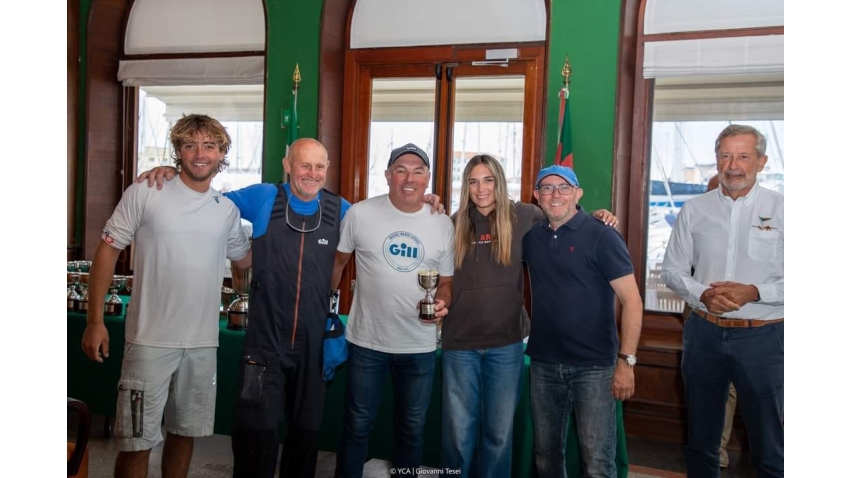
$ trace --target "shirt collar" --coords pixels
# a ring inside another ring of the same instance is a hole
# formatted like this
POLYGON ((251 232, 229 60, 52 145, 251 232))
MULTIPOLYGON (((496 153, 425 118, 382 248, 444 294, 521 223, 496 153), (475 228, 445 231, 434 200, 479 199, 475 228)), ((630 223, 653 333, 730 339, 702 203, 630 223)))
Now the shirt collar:
MULTIPOLYGON (((573 230, 579 229, 588 216, 587 214, 580 205, 576 205, 577 212, 573 217, 564 224, 559 227, 558 230, 562 229, 563 227, 567 227, 573 230)), ((539 227, 543 227, 551 232, 552 230, 548 219, 539 223, 539 227)))
POLYGON ((288 201, 292 203, 294 207, 302 206, 303 207, 309 207, 310 205, 317 204, 321 197, 321 189, 317 194, 316 198, 310 201, 304 201, 294 195, 291 191, 291 187, 289 183, 284 183, 283 186, 286 192, 288 197, 288 201))
POLYGON ((716 190, 722 201, 727 202, 731 204, 736 202, 741 201, 746 205, 750 205, 757 199, 759 195, 760 185, 756 182, 748 193, 744 197, 739 197, 737 201, 732 200, 730 196, 723 194, 722 190, 722 186, 718 187, 716 190))

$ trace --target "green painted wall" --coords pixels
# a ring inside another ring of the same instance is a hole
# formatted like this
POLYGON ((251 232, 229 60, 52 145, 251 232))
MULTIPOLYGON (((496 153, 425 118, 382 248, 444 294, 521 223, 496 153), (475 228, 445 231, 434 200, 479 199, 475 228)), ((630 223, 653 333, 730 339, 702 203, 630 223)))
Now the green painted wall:
POLYGON ((588 209, 611 208, 616 86, 620 4, 620 0, 551 0, 550 19, 549 71, 546 92, 547 96, 545 164, 549 165, 553 163, 557 143, 559 106, 558 93, 563 84, 561 73, 566 55, 570 57, 572 72, 570 87, 570 102, 575 171, 585 192, 581 204, 588 209))
POLYGON ((299 137, 317 138, 318 126, 318 114, 320 25, 322 9, 322 0, 293 1, 289 0, 266 0, 268 21, 266 110, 265 114, 263 180, 267 182, 279 182, 283 175, 282 160, 286 150, 285 132, 281 127, 283 109, 290 108, 292 103, 292 76, 297 62, 302 78, 298 94, 299 137))

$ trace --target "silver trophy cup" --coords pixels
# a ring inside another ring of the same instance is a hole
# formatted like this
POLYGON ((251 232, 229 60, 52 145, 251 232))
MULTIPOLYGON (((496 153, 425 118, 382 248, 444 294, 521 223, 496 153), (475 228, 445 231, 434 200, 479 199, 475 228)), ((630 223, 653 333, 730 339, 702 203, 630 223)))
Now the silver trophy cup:
POLYGON ((105 301, 104 308, 104 315, 111 316, 117 316, 121 315, 123 308, 123 302, 117 293, 126 286, 127 280, 127 276, 118 275, 114 275, 111 282, 110 289, 110 294, 105 301))
POLYGON ((240 296, 231 303, 228 309, 228 321, 227 328, 231 330, 246 330, 248 325, 249 295, 251 284, 252 268, 244 269, 239 269, 235 265, 231 265, 232 284, 234 289, 240 296))
POLYGON ((431 291, 436 288, 439 276, 438 270, 423 270, 418 272, 417 276, 419 285, 427 292, 424 299, 420 301, 420 311, 419 318, 423 320, 432 320, 436 318, 435 313, 435 307, 436 303, 431 291))
POLYGON ((78 285, 80 282, 80 276, 78 272, 74 271, 69 271, 67 274, 67 311, 71 312, 76 310, 80 297, 76 290, 78 285))

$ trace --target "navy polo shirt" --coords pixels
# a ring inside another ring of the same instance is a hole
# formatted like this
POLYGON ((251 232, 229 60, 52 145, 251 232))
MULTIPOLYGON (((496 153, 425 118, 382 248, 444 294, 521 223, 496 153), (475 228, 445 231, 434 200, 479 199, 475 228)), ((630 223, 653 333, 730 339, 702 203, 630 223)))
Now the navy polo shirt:
POLYGON ((532 325, 526 352, 533 359, 576 366, 612 366, 615 362, 619 346, 614 307, 615 294, 609 282, 632 273, 634 269, 623 237, 614 229, 591 217, 579 206, 576 215, 554 232, 547 221, 540 221, 523 238, 523 260, 528 263, 532 295, 532 325))

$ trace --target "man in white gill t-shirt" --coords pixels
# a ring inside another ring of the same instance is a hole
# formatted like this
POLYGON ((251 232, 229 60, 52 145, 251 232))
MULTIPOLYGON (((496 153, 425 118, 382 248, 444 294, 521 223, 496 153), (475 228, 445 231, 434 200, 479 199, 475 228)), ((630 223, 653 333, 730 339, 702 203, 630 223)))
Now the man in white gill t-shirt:
POLYGON ((167 183, 160 190, 136 183, 128 188, 105 227, 91 267, 89 286, 90 300, 82 347, 91 360, 101 362, 109 357, 109 336, 103 320, 103 303, 120 251, 135 242, 134 289, 125 324, 125 347, 119 384, 115 428, 120 452, 115 465, 115 477, 147 477, 150 450, 162 441, 160 426, 164 412, 167 435, 162 460, 163 476, 187 476, 193 449, 193 437, 212 435, 215 410, 215 383, 220 291, 226 258, 242 269, 251 266, 250 244, 242 229, 239 212, 232 202, 210 186, 213 176, 227 167, 226 155, 231 145, 230 137, 219 121, 204 115, 189 115, 180 119, 171 130, 172 153, 180 171, 178 180, 167 183))
POLYGON ((453 226, 448 215, 431 215, 422 202, 430 177, 429 160, 425 152, 413 144, 408 144, 392 151, 385 174, 390 190, 389 194, 365 200, 352 206, 343 220, 333 277, 334 288, 338 283, 343 269, 352 253, 356 253, 357 281, 346 334, 349 345, 345 398, 344 430, 337 453, 336 477, 361 477, 368 446, 368 438, 378 408, 383 382, 392 374, 394 390, 395 442, 392 454, 393 467, 400 473, 413 473, 421 464, 424 429, 435 369, 437 324, 447 313, 450 302, 454 259, 453 226), (437 270, 440 275, 436 292, 435 321, 419 320, 418 303, 425 295, 417 280, 419 270, 437 270))

